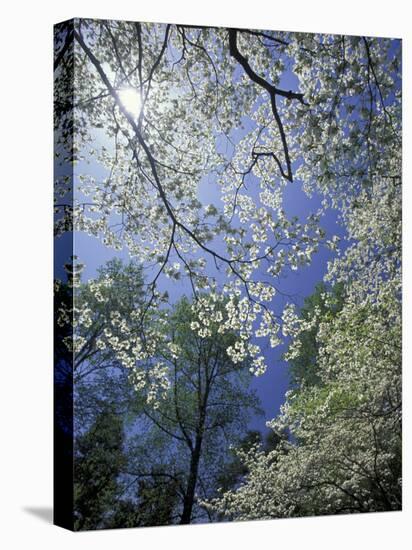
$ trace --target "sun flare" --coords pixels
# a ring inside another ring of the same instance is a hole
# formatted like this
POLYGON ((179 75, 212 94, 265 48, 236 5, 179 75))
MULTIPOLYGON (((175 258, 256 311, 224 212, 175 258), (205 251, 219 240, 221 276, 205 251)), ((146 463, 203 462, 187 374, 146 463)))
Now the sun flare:
POLYGON ((120 100, 127 112, 135 118, 139 116, 141 109, 141 98, 140 94, 136 89, 132 88, 124 88, 119 91, 119 96, 120 100))

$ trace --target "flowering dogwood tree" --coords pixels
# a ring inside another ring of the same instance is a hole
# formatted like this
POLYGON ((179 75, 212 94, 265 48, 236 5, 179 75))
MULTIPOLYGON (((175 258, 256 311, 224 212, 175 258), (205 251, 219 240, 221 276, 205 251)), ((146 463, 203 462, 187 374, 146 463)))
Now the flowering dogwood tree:
MULTIPOLYGON (((56 203, 56 235, 72 228, 93 235, 113 249, 126 249, 145 266, 152 266, 152 278, 146 283, 155 300, 162 276, 189 277, 195 297, 200 290, 222 290, 229 298, 228 307, 237 310, 233 318, 243 319, 242 334, 245 339, 257 334, 269 338, 273 347, 279 343, 280 314, 269 307, 276 293, 281 291, 280 278, 287 271, 309 263, 324 236, 317 211, 304 220, 289 219, 283 207, 283 193, 287 185, 301 185, 308 194, 320 189, 325 194, 324 207, 347 202, 379 172, 382 153, 388 140, 399 139, 397 112, 398 98, 393 91, 399 68, 390 41, 367 38, 107 21, 75 20, 58 32, 55 69, 61 83, 74 82, 74 97, 65 95, 64 86, 56 86, 56 122, 60 138, 61 156, 75 163, 73 182, 66 174, 55 183, 62 196, 56 203), (285 89, 281 81, 293 76, 293 89, 285 89), (212 199, 207 205, 198 197, 207 191, 212 199), (74 206, 64 200, 75 189, 74 206)), ((250 355, 257 375, 266 368, 258 346, 248 351, 240 339, 236 352, 250 355)))
MULTIPOLYGON (((168 392, 170 372, 155 356, 165 341, 161 323, 150 322, 167 299, 165 280, 185 280, 192 294, 190 329, 201 339, 211 338, 211 326, 219 325, 219 334, 237 335, 225 350, 231 361, 259 375, 266 371, 265 346, 275 347, 290 337, 289 359, 297 356, 304 331, 315 331, 317 344, 316 369, 317 384, 301 384, 288 394, 281 415, 270 424, 273 429, 294 434, 268 454, 253 448, 242 454, 249 473, 242 487, 207 505, 231 517, 248 518, 400 508, 400 204, 401 152, 400 43, 391 39, 110 21, 74 20, 57 28, 55 65, 56 153, 61 166, 56 172, 56 237, 69 231, 84 232, 115 251, 124 250, 139 263, 144 273, 144 304, 134 316, 121 306, 111 309, 111 324, 94 342, 99 354, 109 349, 129 371, 136 390, 145 392, 152 407, 168 392), (325 291, 323 307, 315 308, 311 317, 302 319, 291 304, 282 312, 275 304, 287 274, 311 263, 314 253, 324 244, 337 253, 326 274, 332 284, 344 284, 345 300, 337 315, 325 316, 331 296, 325 291), (300 218, 289 215, 284 196, 297 185, 309 198, 316 194, 321 206, 300 218), (337 210, 348 237, 348 249, 340 249, 339 238, 322 230, 322 218, 329 208, 337 210)), ((94 321, 86 302, 77 309, 75 295, 72 317, 76 335, 66 345, 76 354, 87 352, 82 330, 94 321)), ((113 281, 99 280, 88 285, 92 301, 103 303, 113 281)))
MULTIPOLYGON (((287 356, 290 361, 299 356, 303 334, 317 325, 317 343, 316 372, 319 382, 309 384, 303 379, 301 385, 288 392, 281 414, 267 425, 275 431, 289 430, 294 437, 267 455, 256 447, 247 453, 240 453, 250 473, 242 486, 236 491, 228 492, 211 507, 230 517, 246 519, 337 513, 394 510, 401 509, 401 300, 401 277, 400 268, 401 246, 401 192, 398 179, 391 177, 377 177, 372 191, 362 191, 356 199, 360 206, 346 213, 350 237, 355 240, 342 257, 331 264, 327 277, 333 281, 345 281, 347 295, 341 310, 334 315, 325 315, 331 295, 325 292, 322 297, 325 307, 322 315, 321 307, 315 307, 311 319, 299 317, 290 307, 285 313, 283 331, 292 337, 287 356)), ((395 165, 399 153, 393 151, 395 165)))

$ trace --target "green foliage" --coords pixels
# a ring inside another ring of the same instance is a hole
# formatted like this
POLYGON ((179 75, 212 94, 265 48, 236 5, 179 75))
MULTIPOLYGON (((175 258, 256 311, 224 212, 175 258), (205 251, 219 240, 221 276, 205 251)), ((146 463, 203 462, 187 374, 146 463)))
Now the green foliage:
MULTIPOLYGON (((193 303, 184 297, 172 307, 158 312, 157 319, 149 315, 150 322, 144 328, 155 329, 159 335, 155 359, 167 368, 170 386, 162 398, 150 404, 146 390, 136 391, 128 371, 117 360, 116 354, 109 348, 100 350, 91 343, 88 347, 90 354, 83 353, 76 385, 76 417, 79 434, 76 444, 75 472, 76 476, 76 529, 145 525, 160 525, 205 516, 204 510, 198 506, 196 492, 200 492, 202 497, 215 495, 227 460, 228 446, 237 442, 246 429, 247 421, 251 412, 258 412, 258 400, 249 387, 251 376, 247 360, 233 362, 226 349, 237 341, 238 336, 234 330, 220 330, 227 317, 224 301, 215 303, 213 315, 208 319, 210 335, 201 337, 193 327, 199 313, 193 303)), ((91 321, 80 326, 85 342, 92 342, 110 326, 114 311, 135 320, 133 313, 143 309, 141 269, 135 265, 125 265, 116 260, 103 267, 95 281, 80 285, 77 291, 78 304, 92 310, 91 321)), ((203 294, 202 299, 208 300, 210 296, 203 294)))
POLYGON ((248 472, 248 469, 242 461, 236 451, 239 450, 246 452, 256 445, 261 445, 262 441, 262 437, 260 431, 247 431, 245 436, 238 442, 235 448, 230 451, 229 456, 226 460, 223 470, 218 478, 218 485, 220 490, 224 492, 236 487, 248 472))
POLYGON ((146 308, 146 297, 141 265, 133 261, 125 263, 115 258, 100 267, 96 278, 85 282, 81 282, 72 289, 75 304, 74 325, 65 325, 66 331, 70 329, 78 337, 82 339, 82 345, 74 355, 74 376, 76 397, 75 408, 77 425, 82 429, 90 425, 100 413, 104 412, 108 402, 122 417, 124 422, 132 421, 141 409, 143 396, 133 388, 128 370, 124 368, 115 351, 109 344, 108 336, 125 339, 118 321, 122 320, 130 330, 128 337, 142 336, 151 316, 151 311, 147 315, 147 324, 143 319, 143 313, 146 308))
POLYGON ((122 419, 108 410, 99 415, 95 422, 87 432, 77 437, 75 445, 74 470, 75 516, 75 530, 83 530, 104 528, 106 524, 106 518, 111 515, 120 494, 120 488, 118 482, 118 477, 127 462, 123 452, 123 428, 122 419))
MULTIPOLYGON (((224 479, 233 478, 234 473, 227 473, 228 445, 237 443, 246 429, 248 418, 252 412, 258 413, 258 401, 254 392, 249 389, 251 374, 245 361, 233 363, 226 349, 236 341, 237 335, 234 331, 224 331, 220 330, 227 316, 224 302, 216 305, 213 313, 220 322, 209 319, 208 336, 200 337, 193 325, 198 318, 196 307, 186 298, 181 298, 170 311, 164 313, 168 323, 163 323, 164 345, 159 357, 168 366, 171 386, 165 396, 152 407, 145 407, 146 422, 144 426, 145 433, 140 433, 133 448, 134 457, 132 461, 134 471, 155 469, 154 476, 160 472, 172 474, 178 483, 175 487, 175 496, 180 495, 179 500, 174 502, 174 521, 189 522, 194 518, 205 517, 205 512, 197 503, 196 492, 203 498, 215 495, 224 479)), ((152 486, 145 486, 146 493, 139 496, 139 502, 147 500, 147 490, 154 490, 152 486)), ((207 295, 202 295, 202 299, 209 299, 207 295)))
POLYGON ((310 321, 313 317, 315 309, 319 312, 316 323, 311 325, 307 330, 301 331, 298 337, 299 347, 299 353, 294 357, 289 360, 289 370, 292 386, 299 386, 303 383, 307 385, 317 385, 321 383, 317 370, 317 363, 319 347, 318 336, 318 332, 320 323, 333 319, 339 312, 343 308, 345 291, 343 283, 337 283, 329 288, 323 281, 316 285, 315 292, 304 300, 304 304, 300 311, 300 317, 305 321, 310 321), (327 296, 327 303, 324 297, 327 296))
POLYGON ((106 525, 107 528, 122 528, 142 526, 158 526, 171 524, 174 520, 174 511, 178 500, 176 482, 172 480, 156 478, 154 477, 146 479, 140 479, 137 484, 136 491, 133 499, 129 498, 118 501, 106 525))

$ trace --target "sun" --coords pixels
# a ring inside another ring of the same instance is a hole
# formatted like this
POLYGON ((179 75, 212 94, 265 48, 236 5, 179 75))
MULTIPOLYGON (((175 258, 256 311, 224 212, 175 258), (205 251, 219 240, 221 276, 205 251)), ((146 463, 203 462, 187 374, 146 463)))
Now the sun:
POLYGON ((141 109, 141 97, 139 92, 133 88, 129 87, 127 88, 123 88, 119 90, 118 94, 121 102, 124 107, 129 114, 135 118, 139 116, 141 109))

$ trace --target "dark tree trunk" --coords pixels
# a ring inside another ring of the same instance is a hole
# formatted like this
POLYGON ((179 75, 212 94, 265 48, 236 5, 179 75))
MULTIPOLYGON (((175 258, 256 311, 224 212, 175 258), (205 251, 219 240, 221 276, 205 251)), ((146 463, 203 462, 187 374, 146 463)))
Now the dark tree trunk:
POLYGON ((202 437, 198 436, 196 439, 195 447, 193 449, 191 456, 190 466, 190 470, 188 478, 186 491, 184 497, 183 510, 180 523, 183 524, 189 524, 191 520, 192 511, 194 502, 195 492, 197 481, 199 464, 201 453, 202 437))

